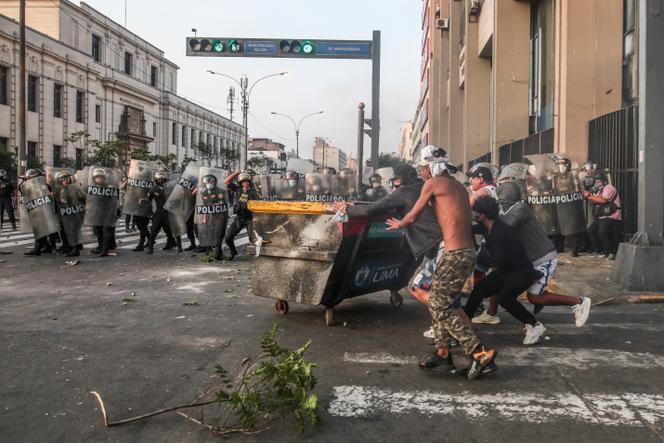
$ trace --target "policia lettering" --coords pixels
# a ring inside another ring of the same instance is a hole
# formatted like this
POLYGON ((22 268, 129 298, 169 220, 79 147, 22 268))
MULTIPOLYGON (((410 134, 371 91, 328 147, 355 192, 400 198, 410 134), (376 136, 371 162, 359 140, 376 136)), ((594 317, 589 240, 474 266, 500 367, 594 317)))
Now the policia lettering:
POLYGON ((105 197, 110 197, 119 198, 119 190, 116 188, 108 188, 92 186, 88 186, 87 190, 87 194, 96 196, 105 197))
POLYGON ((196 214, 224 214, 229 210, 225 204, 216 204, 218 205, 198 206, 196 208, 196 214))
POLYGON ((68 207, 59 207, 60 217, 75 215, 85 213, 85 204, 83 203, 77 204, 79 205, 68 207))
POLYGON ((583 201, 583 194, 580 192, 574 193, 551 195, 534 195, 528 196, 528 204, 531 205, 536 204, 534 205, 554 204, 567 203, 577 201, 583 201))
POLYGON ((149 189, 152 185, 152 181, 133 179, 135 178, 129 178, 127 181, 127 186, 140 188, 145 189, 149 189))
POLYGON ((48 195, 46 196, 42 196, 30 201, 26 203, 26 207, 28 211, 29 212, 37 208, 48 204, 52 204, 53 200, 48 195))
POLYGON ((192 183, 189 181, 181 177, 181 178, 178 179, 177 184, 191 191, 192 191, 196 188, 196 184, 192 183))

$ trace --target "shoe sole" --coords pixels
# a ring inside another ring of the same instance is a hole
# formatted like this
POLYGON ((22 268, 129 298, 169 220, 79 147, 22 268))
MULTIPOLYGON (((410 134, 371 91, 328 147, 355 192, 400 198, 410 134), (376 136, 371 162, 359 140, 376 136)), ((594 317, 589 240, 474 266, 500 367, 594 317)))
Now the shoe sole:
POLYGON ((477 321, 476 322, 474 317, 472 320, 471 318, 471 323, 476 324, 480 324, 497 325, 502 323, 502 321, 501 320, 495 321, 481 321, 483 320, 477 321))
POLYGON ((522 343, 526 346, 531 346, 536 344, 540 342, 541 338, 543 337, 546 332, 546 330, 548 329, 544 328, 537 338, 537 340, 533 342, 526 343, 525 339, 522 343))

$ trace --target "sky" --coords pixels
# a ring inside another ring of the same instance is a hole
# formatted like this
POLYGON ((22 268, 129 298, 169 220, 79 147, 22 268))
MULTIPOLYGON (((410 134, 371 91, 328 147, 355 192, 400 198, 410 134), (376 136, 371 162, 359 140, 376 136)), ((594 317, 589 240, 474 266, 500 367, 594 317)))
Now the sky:
MULTIPOLYGON (((266 137, 285 144, 288 149, 295 149, 295 131, 291 122, 283 117, 271 115, 272 111, 291 115, 296 122, 306 114, 323 110, 324 114, 311 117, 303 122, 300 133, 300 156, 311 159, 314 137, 321 136, 355 157, 357 133, 357 103, 367 102, 367 118, 370 117, 371 89, 371 60, 318 60, 185 57, 185 37, 193 36, 191 29, 196 27, 199 36, 208 36, 304 39, 348 39, 371 40, 373 30, 382 30, 381 103, 381 152, 397 152, 403 122, 413 118, 419 94, 420 32, 421 0, 204 0, 188 1, 166 0, 127 0, 127 28, 164 51, 166 56, 180 67, 178 74, 178 94, 194 101, 228 118, 226 99, 232 81, 205 72, 210 69, 236 77, 246 74, 251 82, 265 75, 288 70, 288 75, 267 79, 256 86, 250 98, 249 137, 266 137)), ((86 0, 88 4, 119 23, 124 24, 125 9, 123 0, 86 0)), ((234 121, 242 123, 239 105, 234 113, 234 121)), ((370 141, 365 139, 365 159, 369 154, 370 141)))

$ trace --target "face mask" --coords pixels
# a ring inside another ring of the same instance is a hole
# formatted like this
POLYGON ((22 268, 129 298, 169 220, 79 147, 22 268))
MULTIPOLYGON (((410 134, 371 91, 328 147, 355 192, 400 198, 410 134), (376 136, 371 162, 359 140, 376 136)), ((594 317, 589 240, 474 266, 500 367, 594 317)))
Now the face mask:
POLYGON ((207 190, 212 190, 214 188, 214 184, 212 183, 208 183, 204 186, 206 186, 207 190))
POLYGON ((372 186, 374 189, 380 187, 380 183, 378 182, 374 182, 373 181, 372 186))
POLYGON ((288 185, 292 187, 295 187, 297 184, 297 180, 291 179, 288 180, 288 185))

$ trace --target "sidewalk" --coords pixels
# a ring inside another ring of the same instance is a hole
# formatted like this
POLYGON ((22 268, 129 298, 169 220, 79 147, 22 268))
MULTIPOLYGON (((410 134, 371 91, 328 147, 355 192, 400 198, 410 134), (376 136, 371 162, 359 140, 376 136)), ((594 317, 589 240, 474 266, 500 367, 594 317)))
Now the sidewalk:
MULTIPOLYGON (((594 304, 634 302, 635 298, 644 295, 639 293, 626 292, 617 284, 609 279, 614 262, 602 257, 589 257, 586 253, 574 258, 568 253, 563 253, 558 255, 559 263, 555 276, 549 284, 549 289, 553 292, 574 296, 586 296, 591 298, 594 304)), ((662 302, 664 302, 664 295, 662 295, 662 302)))

